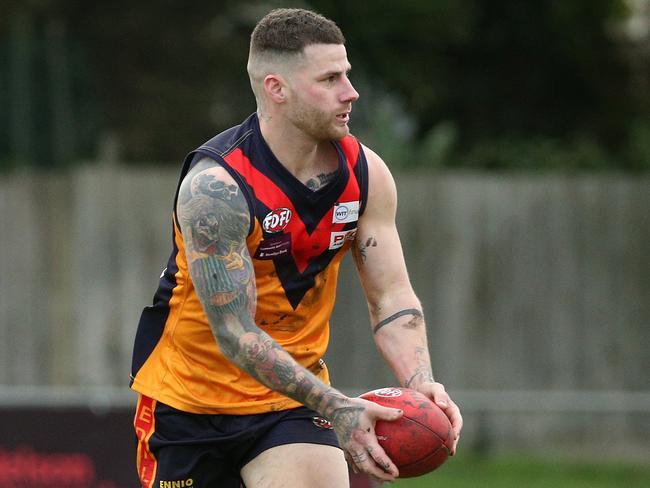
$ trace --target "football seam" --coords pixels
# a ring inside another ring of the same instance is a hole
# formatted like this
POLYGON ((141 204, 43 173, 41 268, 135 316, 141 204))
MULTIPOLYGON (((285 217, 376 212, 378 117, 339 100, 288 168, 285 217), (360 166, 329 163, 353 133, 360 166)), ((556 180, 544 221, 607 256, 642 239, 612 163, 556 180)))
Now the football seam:
MULTIPOLYGON (((432 456, 442 449, 446 450, 448 456, 451 452, 445 443, 445 439, 439 436, 437 432, 420 422, 411 417, 406 417, 409 421, 419 425, 419 426, 423 427, 430 432, 440 440, 441 444, 438 448, 430 452, 424 456, 408 464, 404 464, 403 467, 406 468, 413 465, 418 463, 424 459, 429 458, 427 457, 432 456)), ((447 430, 448 438, 452 430, 447 430)))
POLYGON ((405 468, 407 468, 417 464, 426 459, 429 457, 433 456, 438 453, 441 449, 445 449, 449 454, 449 451, 444 444, 443 444, 435 450, 416 460, 412 462, 407 464, 404 464, 400 467, 405 468))
POLYGON ((407 416, 408 421, 415 423, 424 428, 433 434, 437 438, 441 441, 441 445, 436 449, 428 453, 422 457, 410 463, 402 465, 403 468, 409 467, 418 463, 425 459, 438 453, 441 449, 445 449, 449 456, 450 452, 445 443, 445 440, 441 438, 438 434, 427 426, 410 417, 407 416))
MULTIPOLYGON (((441 445, 436 449, 430 453, 416 461, 404 466, 409 466, 418 462, 427 457, 436 453, 443 448, 450 454, 450 450, 446 445, 446 440, 441 437, 438 433, 433 430, 426 425, 416 420, 411 417, 407 417, 408 420, 417 424, 430 432, 437 438, 441 441, 441 445)), ((448 430, 448 439, 451 432, 452 431, 448 430)))
MULTIPOLYGON (((445 447, 446 449, 446 439, 444 439, 436 432, 424 424, 411 417, 405 417, 410 421, 411 421, 419 425, 429 431, 442 442, 442 446, 440 447, 445 447)), ((450 431, 448 428, 448 435, 447 440, 449 437, 450 431)))

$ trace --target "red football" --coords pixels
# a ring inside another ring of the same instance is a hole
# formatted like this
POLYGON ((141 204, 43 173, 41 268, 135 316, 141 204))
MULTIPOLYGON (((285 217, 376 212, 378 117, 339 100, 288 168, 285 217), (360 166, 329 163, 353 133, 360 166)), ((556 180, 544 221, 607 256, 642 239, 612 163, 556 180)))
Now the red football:
POLYGON ((451 423, 443 411, 431 400, 416 390, 395 387, 378 389, 365 393, 359 397, 384 406, 402 409, 404 413, 402 417, 395 421, 376 421, 375 432, 380 444, 399 470, 399 477, 403 478, 419 476, 434 470, 445 462, 453 445, 453 437, 451 423))

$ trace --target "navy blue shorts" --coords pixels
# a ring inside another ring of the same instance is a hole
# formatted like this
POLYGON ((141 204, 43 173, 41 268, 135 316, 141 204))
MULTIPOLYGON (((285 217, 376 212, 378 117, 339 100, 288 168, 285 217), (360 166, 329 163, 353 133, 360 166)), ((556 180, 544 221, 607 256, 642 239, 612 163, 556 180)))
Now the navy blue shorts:
POLYGON ((187 487, 203 487, 236 488, 243 486, 240 476, 240 469, 262 452, 276 446, 294 443, 310 443, 340 447, 337 438, 329 423, 315 412, 305 407, 282 411, 251 415, 216 415, 194 414, 183 412, 141 395, 139 399, 134 422, 138 442, 137 459, 139 477, 144 488, 187 487))

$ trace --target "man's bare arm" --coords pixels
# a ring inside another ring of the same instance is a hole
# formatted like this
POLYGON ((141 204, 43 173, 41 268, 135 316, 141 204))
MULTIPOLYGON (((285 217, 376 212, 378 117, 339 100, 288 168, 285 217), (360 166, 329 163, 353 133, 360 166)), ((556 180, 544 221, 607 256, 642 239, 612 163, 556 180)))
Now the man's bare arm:
POLYGON ((396 410, 386 408, 361 399, 349 398, 323 382, 301 365, 271 337, 254 323, 256 292, 253 265, 246 243, 250 220, 247 202, 235 180, 212 160, 206 159, 198 163, 188 174, 181 185, 177 207, 177 213, 185 245, 190 274, 209 321, 213 333, 223 354, 236 365, 264 385, 293 399, 320 413, 331 421, 343 448, 357 460, 357 466, 382 480, 391 480, 397 472, 371 433, 375 420, 379 418, 393 420, 402 414, 396 410))
POLYGON ((429 352, 425 322, 421 305, 411 286, 395 221, 397 202, 396 188, 390 172, 379 156, 366 148, 369 172, 369 190, 367 207, 359 222, 356 241, 352 252, 366 296, 376 345, 402 385, 418 390, 435 400, 445 410, 451 421, 457 436, 463 426, 460 411, 444 390, 444 386, 434 380, 429 352))
POLYGON ((248 204, 240 188, 226 171, 209 160, 205 160, 198 163, 183 181, 179 195, 177 212, 185 244, 188 264, 196 290, 202 302, 214 335, 223 353, 239 367, 270 388, 280 392, 328 416, 335 417, 342 413, 337 411, 345 400, 344 396, 321 381, 298 363, 267 334, 253 322, 256 297, 255 280, 252 261, 246 246, 246 239, 250 222, 248 204))

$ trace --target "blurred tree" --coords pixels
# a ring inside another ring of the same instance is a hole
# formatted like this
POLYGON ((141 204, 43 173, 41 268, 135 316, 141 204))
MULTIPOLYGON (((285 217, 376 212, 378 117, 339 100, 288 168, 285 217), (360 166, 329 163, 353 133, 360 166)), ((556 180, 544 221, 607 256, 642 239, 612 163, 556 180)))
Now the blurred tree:
POLYGON ((236 1, 207 2, 147 1, 133 3, 123 0, 107 3, 72 3, 67 15, 76 32, 92 50, 96 95, 103 110, 105 135, 111 140, 117 140, 124 158, 137 161, 176 161, 202 140, 238 121, 254 107, 246 89, 248 82, 243 63, 246 58, 249 30, 254 21, 248 9, 238 9, 236 1))
POLYGON ((0 105, 4 108, 0 128, 0 168, 24 164, 44 167, 67 164, 76 159, 90 156, 98 133, 97 115, 100 109, 94 99, 90 74, 90 64, 84 57, 84 46, 70 34, 68 19, 54 11, 55 1, 42 0, 21 2, 8 1, 0 19, 0 105))
MULTIPOLYGON (((130 161, 178 161, 186 151, 218 131, 239 121, 255 108, 249 92, 245 68, 250 30, 267 9, 235 1, 185 3, 171 0, 132 2, 122 0, 106 3, 47 0, 20 2, 11 0, 0 29, 0 66, 8 66, 13 77, 20 76, 29 82, 13 83, 9 98, 22 97, 11 112, 22 119, 12 124, 20 133, 12 139, 34 139, 37 134, 43 142, 37 158, 24 158, 56 164, 57 143, 50 140, 58 134, 58 152, 78 158, 86 154, 78 148, 70 148, 71 134, 92 131, 95 152, 130 161), (25 18, 34 26, 35 35, 28 38, 26 29, 20 27, 17 34, 12 35, 13 18, 23 22, 25 18), (73 79, 81 77, 88 83, 83 86, 93 92, 81 101, 76 95, 85 91, 73 79), (61 134, 60 125, 67 112, 66 124, 75 127, 61 134), (29 60, 23 54, 31 45, 28 41, 37 45, 29 60), (30 103, 38 105, 36 117, 29 114, 30 103), (44 122, 43 115, 52 111, 59 115, 50 117, 50 123, 44 122), (58 62, 69 64, 58 69, 47 69, 58 62), (11 48, 16 39, 20 42, 19 48, 11 48), (10 65, 13 58, 18 58, 17 66, 10 65), (72 93, 66 97, 66 84, 72 93), (67 69, 69 78, 60 76, 67 69), (12 51, 22 55, 12 58, 12 51)), ((0 151, 8 147, 16 158, 22 145, 0 139, 0 151)), ((0 86, 12 83, 0 77, 0 86)))
POLYGON ((65 0, 5 0, 7 15, 0 16, 0 67, 8 67, 0 77, 1 103, 10 107, 10 117, 1 123, 0 145, 0 152, 29 153, 25 140, 38 140, 37 162, 110 154, 129 161, 178 161, 187 150, 216 132, 238 122, 255 108, 245 69, 249 35, 258 18, 275 6, 309 6, 337 20, 347 38, 354 80, 361 80, 364 91, 354 129, 360 133, 377 132, 384 146, 395 145, 394 154, 405 154, 398 144, 406 146, 411 164, 489 167, 563 167, 590 168, 594 166, 647 167, 645 137, 650 109, 647 89, 641 87, 648 83, 648 50, 634 50, 611 33, 627 14, 626 0, 521 1, 431 0, 352 2, 345 0, 275 1, 235 0, 182 2, 171 0, 102 3, 65 0), (531 152, 518 162, 518 151, 531 152))
POLYGON ((459 147, 468 148, 496 139, 514 137, 545 136, 561 144, 576 140, 593 139, 612 152, 618 152, 625 141, 630 119, 638 112, 638 102, 630 92, 631 73, 620 45, 611 34, 611 25, 626 18, 627 12, 625 0, 522 1, 514 0, 487 2, 476 0, 411 0, 397 5, 389 0, 359 3, 342 0, 312 0, 313 5, 337 20, 346 34, 350 56, 354 65, 370 73, 389 90, 399 94, 409 112, 416 116, 418 137, 423 138, 441 121, 449 121, 459 129, 459 147))

